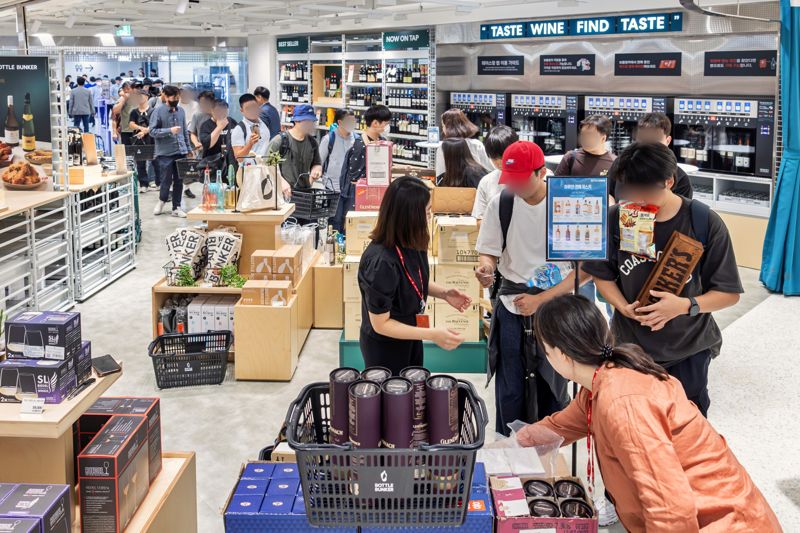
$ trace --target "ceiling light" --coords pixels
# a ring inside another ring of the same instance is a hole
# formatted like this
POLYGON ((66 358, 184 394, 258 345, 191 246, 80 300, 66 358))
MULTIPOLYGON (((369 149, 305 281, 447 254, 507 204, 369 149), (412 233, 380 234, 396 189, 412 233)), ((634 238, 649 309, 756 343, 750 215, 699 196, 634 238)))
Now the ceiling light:
POLYGON ((116 42, 113 34, 107 33, 99 33, 94 36, 99 38, 102 46, 116 46, 116 42))
POLYGON ((358 7, 362 7, 366 6, 366 0, 346 0, 346 6, 352 8, 358 7))
POLYGON ((227 45, 226 41, 220 41, 217 46, 221 48, 223 48, 227 47, 227 45))
POLYGON ((37 33, 33 36, 38 38, 42 46, 47 46, 49 47, 56 46, 52 35, 48 33, 37 33))
POLYGON ((184 14, 188 6, 189 2, 189 0, 178 0, 176 11, 177 14, 184 14))
POLYGON ((34 34, 38 32, 41 26, 41 22, 40 20, 36 20, 32 23, 31 27, 31 31, 30 29, 31 34, 34 34))
POLYGON ((455 11, 455 13, 463 13, 467 14, 472 13, 475 7, 471 5, 457 5, 455 11))
POLYGON ((77 19, 76 15, 73 14, 68 17, 65 23, 65 27, 68 28, 72 28, 74 25, 77 19))

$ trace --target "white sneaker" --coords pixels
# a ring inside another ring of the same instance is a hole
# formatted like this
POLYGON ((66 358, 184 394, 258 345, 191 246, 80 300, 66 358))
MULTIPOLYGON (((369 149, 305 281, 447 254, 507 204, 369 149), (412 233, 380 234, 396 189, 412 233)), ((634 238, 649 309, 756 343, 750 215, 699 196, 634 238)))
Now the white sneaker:
POLYGON ((605 527, 615 524, 620 521, 616 512, 615 507, 606 497, 605 494, 599 494, 594 500, 594 505, 597 511, 598 521, 598 526, 605 527))
POLYGON ((148 188, 149 191, 159 191, 160 189, 160 187, 159 186, 155 184, 151 184, 148 188))
POLYGON ((139 189, 139 194, 144 194, 148 191, 148 187, 146 186, 140 186, 139 189))
POLYGON ((153 214, 157 216, 162 214, 164 209, 164 207, 166 204, 166 202, 160 201, 158 201, 155 206, 154 211, 153 209, 153 214))
POLYGON ((187 216, 185 212, 180 208, 175 208, 177 209, 173 209, 172 214, 173 217, 182 218, 186 218, 187 216))

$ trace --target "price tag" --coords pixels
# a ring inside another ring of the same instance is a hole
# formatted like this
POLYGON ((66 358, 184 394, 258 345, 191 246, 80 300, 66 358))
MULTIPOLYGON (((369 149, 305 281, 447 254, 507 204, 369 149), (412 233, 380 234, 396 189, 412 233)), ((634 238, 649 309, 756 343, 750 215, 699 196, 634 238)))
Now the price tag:
POLYGON ((45 402, 44 398, 24 398, 21 403, 21 408, 20 410, 21 414, 29 414, 38 415, 43 413, 44 409, 45 402))

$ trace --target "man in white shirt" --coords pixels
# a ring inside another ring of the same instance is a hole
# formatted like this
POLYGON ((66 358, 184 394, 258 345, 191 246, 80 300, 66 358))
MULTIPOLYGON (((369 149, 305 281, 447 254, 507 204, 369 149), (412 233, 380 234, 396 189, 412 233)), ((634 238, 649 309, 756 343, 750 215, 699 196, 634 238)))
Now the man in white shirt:
POLYGON ((354 114, 350 109, 336 109, 334 116, 334 123, 337 127, 323 138, 319 145, 319 153, 322 164, 322 174, 321 185, 326 188, 337 192, 341 191, 340 179, 347 153, 356 141, 354 132, 357 126, 354 114))
POLYGON ((484 217, 490 200, 499 194, 504 188, 499 182, 502 166, 503 153, 510 145, 518 141, 518 135, 510 126, 500 125, 492 129, 483 144, 487 155, 495 168, 483 177, 478 186, 472 212, 472 216, 480 222, 484 217))
POLYGON ((193 120, 194 116, 198 109, 198 105, 193 88, 188 85, 184 85, 181 87, 179 107, 183 109, 186 116, 187 124, 191 124, 193 120))
POLYGON ((231 144, 236 158, 240 160, 251 153, 263 157, 267 155, 269 142, 269 131, 265 123, 259 118, 260 112, 260 107, 254 95, 246 92, 239 99, 240 109, 244 119, 231 131, 231 144))
POLYGON ((532 423, 565 407, 568 401, 566 381, 553 370, 543 353, 539 352, 532 331, 532 316, 540 305, 553 297, 571 292, 574 285, 574 271, 569 263, 555 263, 546 261, 546 172, 544 154, 538 145, 525 141, 516 141, 504 151, 499 183, 507 188, 490 200, 480 229, 477 245, 481 263, 475 275, 485 288, 494 283, 496 268, 502 276, 489 334, 489 356, 490 376, 496 373, 497 432, 509 436, 508 424, 517 420, 532 423))

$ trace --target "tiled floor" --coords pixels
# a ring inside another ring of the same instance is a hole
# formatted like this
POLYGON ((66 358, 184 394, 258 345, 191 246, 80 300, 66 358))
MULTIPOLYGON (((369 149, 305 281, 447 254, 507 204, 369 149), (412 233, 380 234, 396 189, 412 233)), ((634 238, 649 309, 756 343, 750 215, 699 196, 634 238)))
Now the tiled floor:
MULTIPOLYGON (((159 395, 162 401, 163 446, 165 450, 193 450, 197 451, 198 510, 200 530, 204 532, 222 532, 221 510, 242 462, 256 457, 260 449, 274 440, 283 422, 289 401, 309 382, 326 380, 331 369, 337 366, 339 331, 313 330, 305 345, 295 377, 291 383, 236 382, 229 376, 223 385, 160 391, 155 387, 152 365, 147 355, 147 345, 151 341, 150 304, 150 288, 161 275, 161 266, 167 259, 164 237, 173 228, 187 222, 169 216, 153 217, 151 213, 156 198, 154 192, 141 196, 143 227, 143 238, 136 270, 78 307, 83 314, 85 338, 92 340, 95 354, 111 353, 124 363, 124 375, 110 392, 116 394, 159 395)), ((715 400, 724 387, 745 388, 746 383, 724 384, 717 380, 726 368, 740 364, 735 358, 726 356, 727 349, 712 365, 712 420, 734 421, 740 413, 749 417, 758 414, 766 448, 791 450, 797 460, 796 430, 792 435, 782 430, 770 434, 769 429, 783 427, 786 421, 770 408, 781 403, 781 393, 776 389, 770 398, 756 397, 744 402, 715 400)), ((720 326, 726 327, 768 296, 757 280, 757 271, 741 270, 746 292, 739 305, 716 315, 720 326)), ((797 502, 800 482, 796 471, 787 473, 780 487, 797 502)), ((470 375, 484 398, 490 413, 494 412, 493 387, 485 388, 484 376, 470 375)), ((731 443, 753 431, 749 425, 732 423, 724 430, 731 443)), ((764 368, 745 377, 766 387, 774 376, 764 368)), ((736 336, 736 342, 747 344, 772 329, 770 324, 764 324, 763 329, 752 331, 752 337, 736 336)), ((754 450, 751 456, 740 454, 739 458, 745 466, 761 463, 766 459, 754 450)), ((791 371, 797 376, 797 369, 787 364, 781 383, 790 383, 791 371)), ((800 345, 796 330, 789 330, 784 335, 793 335, 794 355, 800 345)), ((796 508, 787 510, 786 517, 797 515, 796 508)), ((585 471, 585 460, 579 460, 579 472, 585 471)), ((736 351, 747 352, 746 346, 736 346, 736 351)), ((608 531, 624 531, 620 526, 608 531)), ((754 366, 762 359, 753 360, 754 366)))

